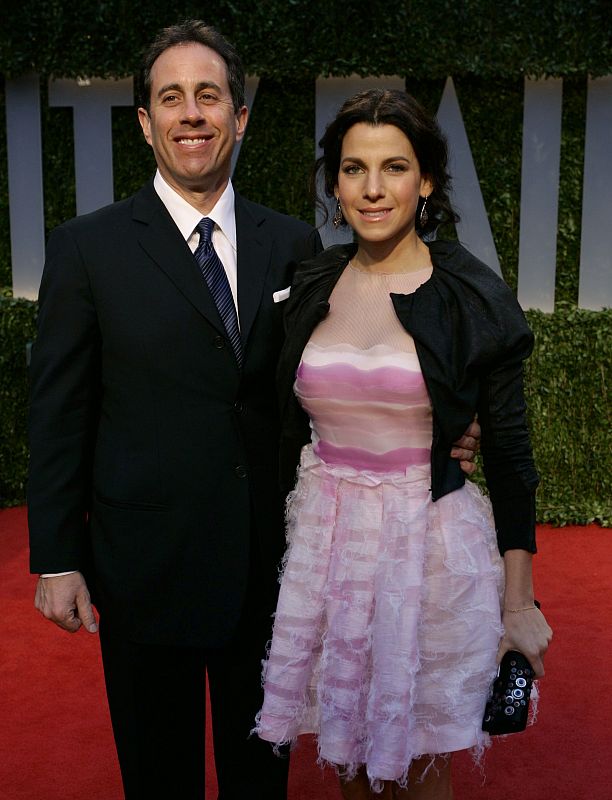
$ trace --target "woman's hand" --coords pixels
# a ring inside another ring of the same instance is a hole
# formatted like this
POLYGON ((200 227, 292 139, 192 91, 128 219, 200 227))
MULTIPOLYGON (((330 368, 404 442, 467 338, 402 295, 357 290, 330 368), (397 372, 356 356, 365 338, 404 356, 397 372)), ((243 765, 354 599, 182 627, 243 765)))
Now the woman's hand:
POLYGON ((535 606, 532 579, 532 553, 519 549, 506 550, 504 557, 505 579, 505 588, 502 620, 505 631, 498 650, 498 662, 507 650, 518 650, 529 660, 537 678, 544 675, 543 657, 552 638, 552 631, 541 611, 535 606))
POLYGON ((500 643, 497 659, 498 664, 506 651, 511 650, 516 650, 522 653, 529 661, 534 671, 536 677, 542 677, 544 673, 543 657, 547 650, 552 637, 553 633, 540 609, 535 606, 526 610, 513 611, 509 610, 503 610, 502 620, 505 631, 500 643))

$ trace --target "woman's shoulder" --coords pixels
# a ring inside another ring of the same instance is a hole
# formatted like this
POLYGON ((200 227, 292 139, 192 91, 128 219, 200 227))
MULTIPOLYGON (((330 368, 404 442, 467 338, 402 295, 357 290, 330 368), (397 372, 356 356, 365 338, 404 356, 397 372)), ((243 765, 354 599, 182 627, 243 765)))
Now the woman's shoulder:
POLYGON ((320 288, 333 285, 337 280, 356 251, 356 245, 349 244, 331 246, 314 256, 296 264, 291 285, 291 297, 293 301, 305 295, 310 295, 314 292, 318 292, 320 288))
POLYGON ((514 292, 497 273, 456 241, 437 240, 428 244, 434 268, 428 295, 422 293, 420 298, 428 304, 442 302, 447 308, 450 303, 460 318, 478 320, 478 328, 483 334, 487 333, 494 340, 511 342, 517 339, 524 340, 530 348, 533 337, 523 312, 514 292))
POLYGON ((346 265, 356 252, 357 245, 352 243, 333 245, 325 249, 314 256, 298 263, 296 269, 296 276, 307 276, 311 274, 324 273, 346 265))
POLYGON ((472 276, 473 280, 481 279, 508 288, 503 278, 484 262, 477 257, 458 241, 448 240, 435 240, 427 243, 434 266, 438 267, 446 272, 459 276, 472 276))
POLYGON ((458 241, 437 240, 428 243, 436 280, 446 283, 450 290, 459 294, 478 295, 489 304, 500 302, 505 306, 520 308, 514 292, 499 274, 473 254, 458 241))

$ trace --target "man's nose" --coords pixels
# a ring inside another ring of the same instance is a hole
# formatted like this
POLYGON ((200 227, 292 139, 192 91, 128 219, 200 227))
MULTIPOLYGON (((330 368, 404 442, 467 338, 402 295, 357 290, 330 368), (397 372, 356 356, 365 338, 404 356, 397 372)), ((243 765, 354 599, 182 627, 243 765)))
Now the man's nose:
POLYGON ((195 98, 186 98, 183 104, 182 111, 182 121, 186 121, 190 124, 197 124, 204 119, 203 109, 201 105, 197 102, 195 98))

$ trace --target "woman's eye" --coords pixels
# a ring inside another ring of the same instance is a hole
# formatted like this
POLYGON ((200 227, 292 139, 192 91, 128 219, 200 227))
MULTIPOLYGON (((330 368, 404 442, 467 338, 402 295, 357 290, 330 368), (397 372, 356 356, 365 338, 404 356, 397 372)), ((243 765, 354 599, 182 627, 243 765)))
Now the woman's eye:
POLYGON ((357 165, 347 165, 343 167, 343 172, 348 175, 355 174, 359 173, 361 170, 359 166, 357 165))
POLYGON ((388 171, 401 173, 406 171, 406 166, 403 164, 390 164, 387 168, 388 171))

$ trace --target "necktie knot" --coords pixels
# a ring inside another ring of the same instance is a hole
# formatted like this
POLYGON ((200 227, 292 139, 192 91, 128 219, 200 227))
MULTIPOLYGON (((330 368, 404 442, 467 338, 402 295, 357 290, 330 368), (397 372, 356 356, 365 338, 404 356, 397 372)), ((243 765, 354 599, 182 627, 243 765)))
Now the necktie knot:
POLYGON ((212 244, 212 233, 214 225, 214 221, 210 218, 204 217, 196 226, 200 236, 200 239, 198 247, 208 250, 212 244))

